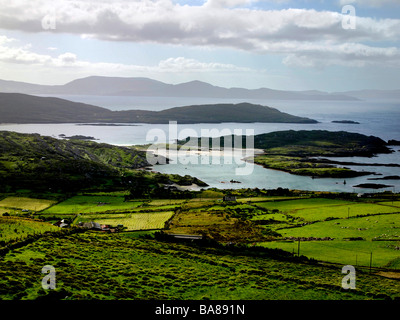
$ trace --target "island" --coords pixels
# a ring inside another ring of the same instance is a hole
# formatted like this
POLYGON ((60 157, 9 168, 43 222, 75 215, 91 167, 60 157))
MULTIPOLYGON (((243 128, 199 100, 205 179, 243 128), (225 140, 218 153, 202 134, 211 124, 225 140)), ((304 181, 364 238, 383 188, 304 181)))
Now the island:
MULTIPOLYGON (((254 148, 258 149, 262 149, 265 153, 256 155, 252 158, 246 159, 269 169, 273 169, 282 171, 297 175, 308 176, 315 178, 347 178, 370 175, 375 173, 364 171, 356 171, 345 167, 337 166, 341 164, 327 159, 322 159, 319 161, 318 157, 352 157, 356 156, 363 157, 371 157, 377 154, 384 153, 392 153, 392 150, 387 147, 387 143, 383 140, 377 137, 342 131, 334 132, 323 130, 288 130, 256 135, 254 137, 254 148)), ((181 145, 187 145, 189 144, 200 145, 199 139, 192 136, 177 142, 181 145)), ((220 145, 224 145, 224 139, 228 138, 233 140, 233 136, 209 139, 209 143, 210 149, 220 139, 220 145)), ((246 137, 242 136, 242 146, 246 147, 246 137)))
POLYGON ((64 139, 81 140, 97 140, 97 139, 91 136, 77 135, 69 136, 69 137, 64 134, 61 134, 58 136, 64 139))
POLYGON ((252 123, 256 122, 269 123, 291 123, 314 124, 319 122, 312 119, 292 115, 267 106, 248 103, 242 103, 234 104, 230 103, 224 104, 219 103, 203 105, 194 105, 172 108, 159 111, 139 110, 115 111, 100 107, 52 97, 40 97, 23 94, 11 93, 0 93, 0 118, 2 123, 17 123, 22 124, 33 123, 73 123, 86 125, 91 123, 110 125, 114 123, 119 125, 140 123, 155 124, 168 124, 171 120, 183 124, 208 123, 252 123))
POLYGON ((400 146, 400 141, 393 139, 390 140, 389 139, 387 144, 391 146, 400 146))
POLYGON ((392 175, 394 176, 387 176, 380 178, 370 178, 367 180, 400 180, 400 176, 396 175, 392 175))
POLYGON ((345 124, 360 124, 359 122, 350 120, 335 120, 333 121, 332 122, 332 123, 345 124))
POLYGON ((394 187, 391 185, 378 184, 368 183, 363 183, 365 184, 361 184, 353 186, 355 188, 375 189, 380 189, 394 187))

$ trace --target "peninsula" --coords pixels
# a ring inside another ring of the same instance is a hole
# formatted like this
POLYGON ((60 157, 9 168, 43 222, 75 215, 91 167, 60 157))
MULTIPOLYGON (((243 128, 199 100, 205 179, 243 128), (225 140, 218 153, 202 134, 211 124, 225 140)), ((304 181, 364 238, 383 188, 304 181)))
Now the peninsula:
POLYGON ((247 103, 231 104, 214 104, 177 107, 159 111, 138 110, 114 111, 100 107, 52 97, 41 97, 23 94, 11 93, 0 93, 0 118, 2 123, 18 123, 22 124, 33 123, 76 123, 80 124, 93 123, 111 124, 132 123, 166 124, 170 121, 176 121, 183 124, 206 123, 226 123, 230 122, 245 123, 261 122, 268 123, 303 123, 312 124, 318 121, 288 114, 271 107, 247 103))

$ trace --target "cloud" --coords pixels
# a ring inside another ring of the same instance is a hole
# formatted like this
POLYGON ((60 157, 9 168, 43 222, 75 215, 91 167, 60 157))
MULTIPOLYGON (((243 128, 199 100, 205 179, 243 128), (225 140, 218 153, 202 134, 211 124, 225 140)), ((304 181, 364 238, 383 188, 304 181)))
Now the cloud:
POLYGON ((174 72, 179 73, 223 72, 248 72, 253 70, 236 66, 232 64, 227 64, 212 62, 202 62, 195 59, 191 59, 183 57, 173 57, 162 60, 157 64, 152 66, 148 66, 129 64, 83 61, 79 59, 76 54, 70 52, 66 52, 55 57, 49 55, 36 53, 32 51, 30 45, 15 46, 9 45, 18 42, 14 39, 3 36, 0 36, 0 62, 4 62, 16 64, 25 64, 62 69, 63 68, 73 69, 79 72, 85 72, 88 74, 106 73, 117 74, 121 73, 130 74, 143 74, 150 73, 157 74, 174 72))
POLYGON ((346 43, 332 46, 329 46, 312 44, 299 46, 295 52, 289 54, 284 58, 283 63, 288 66, 309 67, 314 67, 321 68, 333 65, 337 65, 351 67, 362 67, 374 65, 389 67, 400 67, 400 51, 397 47, 383 48, 372 47, 355 43, 346 43))
MULTIPOLYGON (((169 0, 88 1, 80 0, 61 0, 57 1, 39 0, 29 2, 21 0, 0 0, 1 9, 0 16, 0 28, 33 32, 53 32, 77 34, 83 37, 111 41, 151 42, 179 46, 198 46, 212 48, 229 48, 263 54, 273 54, 282 55, 285 63, 291 65, 310 59, 305 65, 318 65, 325 54, 325 65, 340 64, 354 65, 372 63, 383 64, 385 60, 376 59, 376 55, 391 61, 393 47, 380 47, 385 41, 393 43, 400 40, 400 19, 378 19, 367 17, 357 17, 357 25, 355 30, 347 30, 342 27, 342 21, 346 17, 339 12, 321 11, 302 9, 267 10, 253 9, 246 5, 262 1, 240 0, 209 0, 202 6, 179 5, 169 0), (54 18, 56 29, 44 30, 41 21, 45 19, 54 18), (344 54, 344 48, 351 48, 350 53, 344 54), (343 63, 343 57, 350 60, 343 63), (369 43, 370 47, 360 44, 369 43), (366 49, 369 54, 364 56, 366 49)), ((358 4, 379 4, 376 0, 353 0, 358 4)), ((179 61, 168 61, 169 64, 175 63, 177 68, 179 61)))
POLYGON ((213 72, 217 71, 230 72, 248 72, 252 69, 240 67, 230 64, 214 63, 216 62, 209 63, 201 62, 197 60, 193 59, 189 59, 182 57, 178 57, 176 58, 169 58, 161 61, 158 65, 158 69, 166 72, 170 71, 179 72, 213 72))
POLYGON ((400 5, 400 0, 339 0, 340 5, 356 4, 360 6, 373 7, 380 7, 390 5, 400 5))

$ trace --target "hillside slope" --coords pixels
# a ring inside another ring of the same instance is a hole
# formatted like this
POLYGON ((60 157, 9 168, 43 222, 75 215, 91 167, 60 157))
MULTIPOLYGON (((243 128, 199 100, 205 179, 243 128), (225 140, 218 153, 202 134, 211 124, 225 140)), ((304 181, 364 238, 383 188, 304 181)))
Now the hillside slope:
POLYGON ((93 185, 112 184, 121 180, 124 170, 131 170, 148 166, 145 152, 132 149, 93 142, 61 140, 36 134, 23 134, 12 132, 0 131, 0 184, 3 191, 10 189, 21 188, 41 190, 74 190, 93 185))
POLYGON ((294 116, 269 107, 247 103, 233 104, 216 104, 179 107, 169 109, 156 112, 154 111, 137 110, 123 111, 113 111, 103 108, 95 106, 52 97, 40 97, 22 94, 12 93, 0 93, 0 123, 85 123, 89 122, 110 123, 167 123, 170 121, 177 121, 180 123, 209 123, 232 122, 246 123, 251 122, 294 123, 316 123, 317 121, 311 119, 294 116))

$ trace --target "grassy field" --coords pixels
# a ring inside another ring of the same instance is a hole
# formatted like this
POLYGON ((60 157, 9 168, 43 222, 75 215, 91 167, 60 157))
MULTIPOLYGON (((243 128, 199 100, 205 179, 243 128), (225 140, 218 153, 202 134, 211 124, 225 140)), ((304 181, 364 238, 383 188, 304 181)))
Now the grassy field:
POLYGON ((328 221, 318 222, 300 227, 280 230, 280 231, 283 236, 305 237, 329 237, 337 239, 341 239, 361 237, 370 241, 378 239, 384 240, 389 239, 400 240, 400 214, 387 214, 383 215, 379 215, 364 217, 345 219, 337 219, 328 221))
POLYGON ((132 231, 152 229, 163 229, 166 221, 171 218, 174 213, 173 211, 166 211, 162 212, 120 214, 94 214, 82 215, 78 217, 75 223, 81 222, 94 221, 101 224, 104 224, 113 226, 122 225, 126 227, 126 231, 132 231))
POLYGON ((69 299, 262 299, 274 300, 375 299, 399 296, 399 282, 368 273, 369 263, 374 267, 400 269, 400 224, 399 201, 346 200, 322 198, 309 198, 272 196, 239 198, 238 202, 224 202, 218 197, 177 200, 161 199, 124 202, 124 193, 95 193, 74 196, 44 210, 32 217, 48 217, 48 223, 14 216, 0 218, 0 239, 4 245, 11 241, 22 240, 32 234, 43 234, 33 242, 5 253, 0 261, 0 299, 32 299, 50 294, 41 288, 37 275, 31 275, 38 265, 50 264, 56 266, 58 291, 69 299), (61 232, 43 233, 47 231, 61 231, 50 223, 54 216, 60 219, 70 218, 74 227, 79 222, 93 221, 114 226, 123 225, 128 232, 114 234, 92 231, 65 235, 61 232), (161 242, 147 237, 155 234, 148 229, 181 234, 201 234, 230 247, 200 247, 185 244, 161 242), (347 264, 357 266, 357 290, 344 292, 339 285, 342 278, 341 267, 347 264), (336 267, 296 260, 299 248, 300 237, 300 255, 320 261, 340 264, 336 267), (250 250, 261 247, 285 258, 272 258, 271 252, 252 254, 250 250), (229 249, 233 243, 242 247, 234 249, 229 249), (316 240, 329 237, 327 241, 316 240), (164 229, 166 220, 169 225, 164 229))
POLYGON ((56 202, 52 200, 40 199, 35 199, 23 197, 8 197, 0 201, 0 213, 9 212, 9 209, 16 210, 22 210, 41 211, 46 209, 53 205, 56 202))
POLYGON ((367 273, 357 272, 357 290, 345 291, 341 288, 342 273, 340 267, 328 267, 269 258, 268 255, 260 256, 238 251, 234 252, 224 249, 190 246, 183 244, 161 242, 153 240, 91 232, 80 234, 74 234, 60 238, 49 235, 21 248, 8 252, 0 262, 0 300, 16 299, 31 300, 40 297, 55 297, 59 299, 78 300, 97 299, 102 300, 117 299, 166 300, 171 299, 254 300, 356 300, 394 298, 399 296, 400 289, 398 281, 367 273), (46 291, 41 288, 40 266, 51 265, 56 269, 56 291, 46 291))
POLYGON ((129 201, 125 202, 123 196, 97 195, 92 196, 82 195, 77 195, 66 200, 54 206, 43 211, 42 214, 66 214, 89 213, 103 212, 111 210, 125 210, 134 209, 141 205, 142 205, 143 201, 129 201))
POLYGON ((286 241, 276 241, 261 243, 260 245, 270 248, 279 248, 297 254, 299 244, 297 239, 301 238, 301 254, 318 260, 339 263, 356 263, 360 265, 368 266, 372 255, 372 266, 381 267, 400 268, 400 216, 399 209, 390 202, 364 203, 325 199, 309 199, 305 200, 295 200, 270 203, 265 202, 256 204, 269 210, 278 209, 279 213, 254 216, 253 221, 268 219, 272 219, 279 222, 274 230, 278 232, 286 241), (329 238, 334 239, 329 241, 316 241, 309 238, 329 238), (294 219, 285 221, 285 216, 294 219), (290 242, 286 239, 295 239, 290 242))
MULTIPOLYGON (((373 267, 384 267, 396 269, 400 269, 400 254, 394 252, 394 246, 391 242, 377 241, 365 243, 365 241, 346 241, 338 240, 336 241, 304 241, 300 242, 300 254, 317 260, 345 265, 362 266, 367 268, 371 265, 373 267)), ((263 243, 261 245, 268 248, 276 248, 297 254, 298 250, 298 241, 286 242, 277 242, 263 243)))
POLYGON ((273 210, 271 209, 277 209, 280 211, 287 213, 293 213, 299 210, 304 209, 308 209, 335 206, 349 205, 353 202, 333 199, 317 198, 304 199, 284 200, 281 197, 282 201, 264 202, 256 203, 254 204, 267 209, 273 210))
POLYGON ((33 234, 42 233, 48 231, 57 231, 59 228, 47 223, 30 219, 18 217, 13 217, 0 217, 0 241, 9 242, 10 240, 27 238, 26 237, 33 234))
POLYGON ((280 211, 308 221, 320 221, 329 218, 344 218, 358 216, 375 214, 400 212, 399 207, 393 206, 392 207, 391 202, 373 203, 363 203, 348 201, 331 199, 315 198, 307 199, 273 202, 269 202, 255 203, 255 205, 271 210, 276 209, 280 211))

